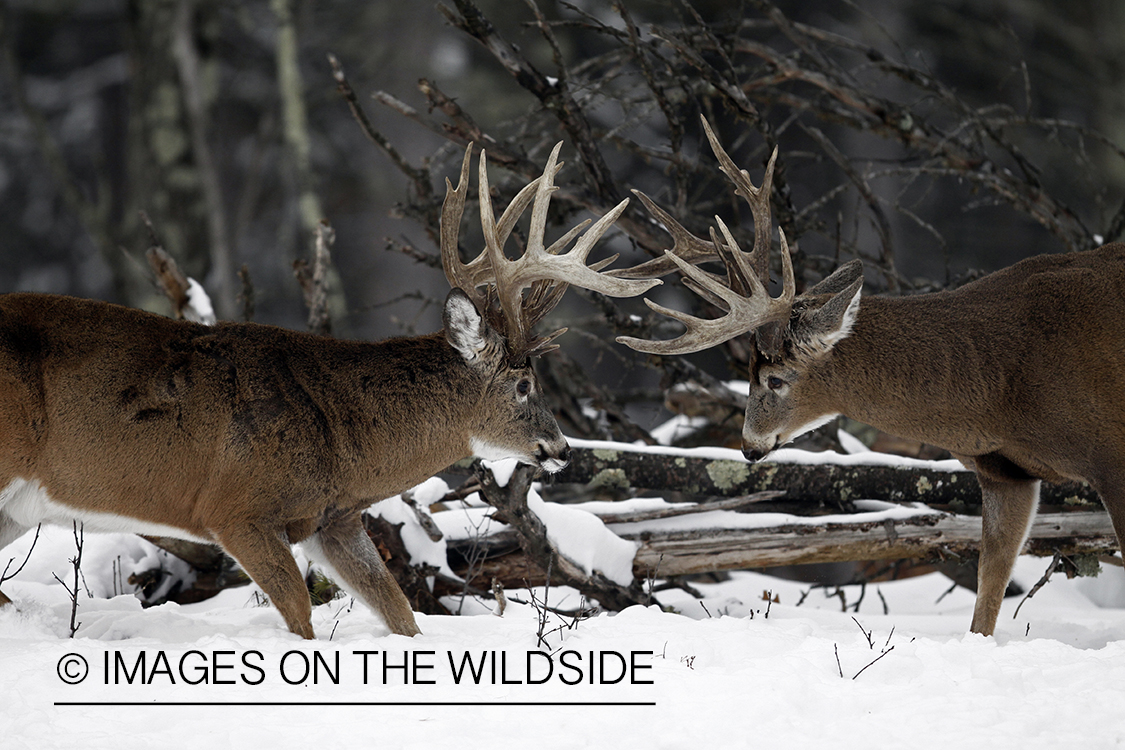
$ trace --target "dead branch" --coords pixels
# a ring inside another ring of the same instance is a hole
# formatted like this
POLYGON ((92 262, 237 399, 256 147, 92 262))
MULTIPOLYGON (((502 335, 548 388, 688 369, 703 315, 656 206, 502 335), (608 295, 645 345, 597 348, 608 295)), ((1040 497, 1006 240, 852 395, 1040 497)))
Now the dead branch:
POLYGON ((638 582, 627 588, 616 584, 597 571, 588 574, 558 551, 549 540, 543 522, 527 507, 527 496, 535 469, 524 465, 517 466, 506 486, 500 486, 491 472, 478 463, 477 478, 480 484, 481 497, 497 510, 495 518, 512 526, 518 538, 521 549, 535 567, 545 570, 553 570, 554 583, 574 587, 589 598, 595 599, 606 609, 619 610, 631 605, 646 603, 638 582))
POLYGON ((242 315, 241 319, 245 322, 249 322, 253 320, 255 312, 255 301, 256 303, 255 291, 251 280, 249 268, 247 264, 242 264, 239 270, 238 275, 240 280, 241 290, 236 300, 241 303, 242 315))
POLYGON ((307 326, 310 331, 319 335, 331 335, 331 321, 328 304, 329 297, 328 282, 331 265, 331 257, 330 250, 335 238, 335 232, 327 222, 322 220, 317 225, 313 260, 311 267, 307 261, 299 259, 293 263, 294 273, 302 289, 308 311, 307 326))
MULTIPOLYGON (((821 525, 793 524, 769 528, 736 530, 712 529, 659 533, 618 530, 620 536, 642 543, 634 561, 634 572, 658 569, 658 576, 791 565, 862 560, 886 560, 912 558, 932 560, 973 559, 978 552, 981 533, 980 518, 936 513, 890 522, 833 523, 821 525)), ((1024 553, 1036 555, 1053 555, 1057 549, 1067 554, 1102 554, 1117 547, 1112 525, 1105 513, 1040 514, 1034 523, 1024 553)))
POLYGON ((168 537, 145 536, 144 539, 189 564, 195 576, 190 586, 184 588, 177 586, 170 588, 164 586, 166 572, 161 568, 138 572, 130 576, 129 582, 139 587, 146 606, 153 606, 169 601, 181 604, 193 603, 205 600, 228 588, 244 586, 250 583, 250 579, 240 567, 216 545, 204 544, 168 537), (157 591, 163 592, 159 598, 153 598, 157 591))

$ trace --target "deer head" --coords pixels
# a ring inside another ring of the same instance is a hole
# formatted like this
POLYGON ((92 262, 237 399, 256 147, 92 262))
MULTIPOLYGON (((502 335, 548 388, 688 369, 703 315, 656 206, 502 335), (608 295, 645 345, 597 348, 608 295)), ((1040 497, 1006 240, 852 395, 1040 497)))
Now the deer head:
POLYGON ((523 188, 497 220, 492 204, 485 151, 481 151, 479 166, 479 205, 485 248, 468 263, 461 261, 458 236, 468 189, 472 144, 466 148, 456 189, 448 179, 441 220, 441 252, 444 271, 452 289, 446 302, 444 319, 447 338, 469 366, 491 380, 489 406, 481 411, 490 417, 471 438, 473 454, 487 458, 514 457, 554 472, 566 465, 569 450, 542 394, 529 360, 557 348, 552 341, 567 330, 562 328, 544 336, 535 336, 532 329, 557 305, 570 284, 615 297, 638 296, 660 281, 615 278, 599 273, 616 255, 587 267, 586 260, 592 248, 629 204, 627 198, 595 222, 586 219, 547 247, 544 238, 551 195, 557 188, 552 181, 562 165, 558 160, 561 142, 553 148, 542 175, 523 188), (526 248, 519 260, 510 260, 502 250, 516 223, 530 204, 531 216, 526 248), (576 239, 573 249, 563 252, 576 239))
POLYGON ((617 341, 641 352, 663 355, 686 354, 716 346, 742 334, 752 334, 754 341, 750 348, 750 388, 742 437, 743 451, 752 461, 835 415, 808 411, 809 402, 802 398, 802 383, 813 366, 830 353, 835 345, 848 335, 857 315, 862 284, 862 269, 859 260, 850 262, 801 295, 797 295, 789 248, 783 231, 779 230, 782 273, 782 293, 774 299, 767 290, 771 224, 769 199, 777 150, 771 155, 761 186, 755 188, 747 172, 736 167, 704 118, 703 127, 722 169, 751 208, 755 223, 755 248, 744 253, 724 222, 716 216, 718 231, 712 226, 710 242, 694 236, 644 194, 634 191, 654 216, 666 226, 676 244, 663 257, 622 273, 631 276, 658 275, 679 269, 688 288, 727 313, 715 319, 703 319, 661 306, 646 298, 649 308, 682 322, 687 330, 675 339, 658 341, 619 336, 617 341), (692 265, 720 259, 726 270, 725 279, 692 265))

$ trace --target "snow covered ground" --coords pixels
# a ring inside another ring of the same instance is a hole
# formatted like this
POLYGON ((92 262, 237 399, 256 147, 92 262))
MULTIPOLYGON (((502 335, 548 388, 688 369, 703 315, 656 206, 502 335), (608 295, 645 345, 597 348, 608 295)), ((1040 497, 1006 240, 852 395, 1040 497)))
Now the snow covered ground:
MULTIPOLYGON (((46 527, 26 569, 3 587, 19 606, 0 609, 0 748, 298 747, 469 748, 943 748, 1105 748, 1125 746, 1125 574, 1109 568, 1096 580, 1053 579, 1012 618, 1018 599, 1006 600, 997 638, 967 635, 973 595, 950 587, 938 574, 868 587, 857 611, 841 612, 841 599, 815 589, 797 606, 810 586, 743 572, 724 584, 700 586, 707 598, 664 593, 662 604, 679 612, 640 607, 575 623, 551 616, 541 644, 536 609, 511 602, 502 618, 469 601, 460 617, 418 617, 424 635, 411 639, 389 635, 374 614, 342 598, 314 610, 317 642, 305 642, 288 633, 274 608, 261 606, 254 587, 233 589, 203 604, 142 609, 131 595, 114 595, 114 568, 143 569, 157 553, 137 537, 87 534, 82 568, 93 599, 81 593, 77 636, 69 639, 70 600, 53 575, 70 581, 71 530, 46 527)), ((1027 587, 1040 578, 1047 560, 1022 559, 1016 577, 1027 587)), ((552 589, 550 605, 573 607, 577 595, 552 589)), ((6 550, 2 562, 28 548, 30 535, 6 550)), ((844 589, 845 601, 854 605, 861 591, 844 589)))

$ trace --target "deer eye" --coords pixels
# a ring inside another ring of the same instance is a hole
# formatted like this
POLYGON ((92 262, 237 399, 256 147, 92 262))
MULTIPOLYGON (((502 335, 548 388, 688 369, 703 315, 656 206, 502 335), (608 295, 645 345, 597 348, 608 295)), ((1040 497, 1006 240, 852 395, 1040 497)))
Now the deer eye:
POLYGON ((767 387, 771 390, 778 390, 784 385, 784 381, 780 378, 776 376, 769 376, 767 379, 767 387))
POLYGON ((528 396, 532 388, 530 380, 525 378, 518 381, 516 388, 517 392, 520 396, 528 396))

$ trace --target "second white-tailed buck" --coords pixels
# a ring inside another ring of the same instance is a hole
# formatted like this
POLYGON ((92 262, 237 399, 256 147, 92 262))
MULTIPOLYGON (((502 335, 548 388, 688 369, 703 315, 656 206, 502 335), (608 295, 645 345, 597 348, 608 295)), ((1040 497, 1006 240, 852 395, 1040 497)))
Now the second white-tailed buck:
POLYGON ((35 293, 0 296, 0 549, 40 522, 82 522, 87 529, 171 536, 221 545, 265 591, 294 634, 314 638, 308 590, 288 546, 297 542, 344 587, 380 614, 393 633, 418 633, 412 610, 363 528, 359 513, 374 502, 402 492, 463 457, 514 458, 555 472, 567 464, 569 450, 533 374, 528 358, 549 349, 553 335, 538 339, 531 332, 571 283, 617 297, 651 289, 653 282, 610 279, 584 263, 592 247, 625 207, 625 201, 592 225, 567 254, 560 254, 589 222, 584 222, 546 249, 543 237, 559 148, 554 149, 543 174, 520 192, 498 221, 494 219, 483 152, 480 161, 480 210, 486 249, 468 265, 459 259, 458 232, 468 188, 471 146, 466 152, 457 189, 448 184, 440 231, 443 265, 452 288, 444 307, 444 332, 372 343, 344 341, 262 325, 225 323, 208 327, 100 302, 35 293), (526 252, 517 262, 504 257, 503 244, 530 203, 532 214, 526 252))
POLYGON ((1112 519, 1119 543, 1125 539, 1125 244, 1110 244, 1093 250, 1031 258, 952 291, 904 297, 861 297, 862 275, 858 260, 847 264, 803 294, 797 295, 784 233, 780 234, 783 292, 771 299, 763 285, 769 244, 772 158, 759 189, 734 165, 704 121, 710 143, 724 171, 753 209, 756 239, 753 253, 743 253, 721 221, 710 243, 691 235, 644 196, 640 197, 671 231, 677 246, 666 257, 683 273, 685 285, 729 312, 710 321, 649 304, 687 325, 687 332, 672 341, 618 339, 638 351, 662 354, 688 354, 752 331, 749 393, 741 449, 752 461, 841 413, 890 433, 946 448, 977 474, 983 498, 977 599, 971 629, 984 635, 993 633, 1005 588, 1036 511, 1041 481, 1087 480, 1097 491, 1112 519), (728 278, 718 278, 687 262, 722 257, 728 278))

